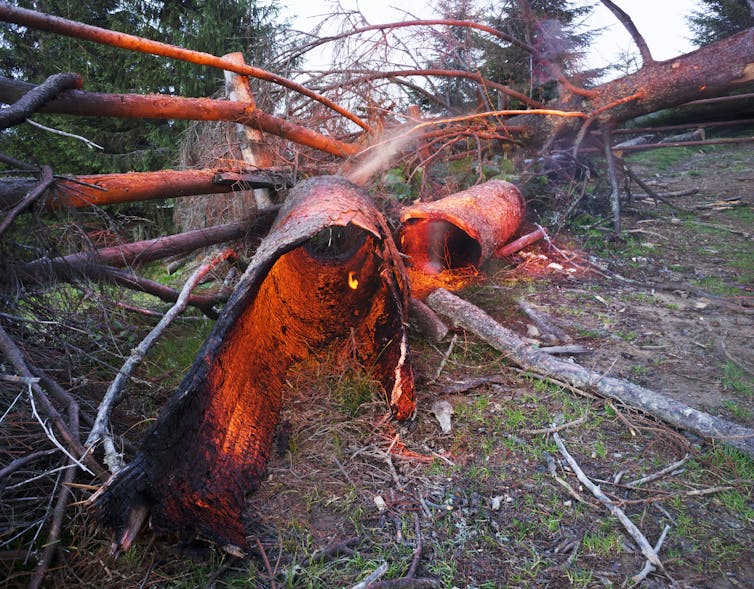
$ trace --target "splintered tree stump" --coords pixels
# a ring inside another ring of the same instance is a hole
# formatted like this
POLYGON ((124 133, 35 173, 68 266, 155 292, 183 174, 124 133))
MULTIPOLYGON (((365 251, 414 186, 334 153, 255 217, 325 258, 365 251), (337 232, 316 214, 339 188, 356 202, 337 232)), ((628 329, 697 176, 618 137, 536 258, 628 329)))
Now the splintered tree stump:
POLYGON ((476 276, 480 267, 511 239, 522 223, 525 212, 525 202, 520 192, 513 184, 500 180, 491 180, 432 202, 424 202, 403 209, 400 218, 402 224, 398 238, 400 248, 406 256, 413 296, 422 298, 437 287, 458 288, 468 284, 468 279, 476 276))
POLYGON ((188 373, 146 437, 136 457, 91 499, 102 523, 116 532, 113 550, 127 549, 147 517, 156 532, 197 532, 234 552, 246 550, 245 497, 259 487, 266 465, 281 407, 284 378, 291 364, 337 342, 352 338, 360 359, 382 382, 389 407, 398 420, 415 414, 413 379, 405 330, 408 295, 402 263, 382 217, 362 190, 339 177, 321 177, 298 184, 254 257, 188 373))

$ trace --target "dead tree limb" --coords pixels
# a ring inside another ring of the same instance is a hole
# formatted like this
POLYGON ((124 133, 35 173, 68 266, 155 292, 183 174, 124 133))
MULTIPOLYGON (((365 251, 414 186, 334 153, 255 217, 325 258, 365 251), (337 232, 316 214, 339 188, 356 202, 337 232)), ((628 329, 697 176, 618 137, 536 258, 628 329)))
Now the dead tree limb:
POLYGON ((42 195, 49 187, 53 181, 52 169, 48 166, 43 166, 41 172, 41 177, 38 184, 18 203, 9 211, 0 223, 0 238, 12 223, 18 214, 28 207, 42 195))
POLYGON ((115 475, 123 466, 122 457, 115 448, 112 437, 109 432, 110 415, 114 406, 118 403, 125 387, 133 371, 146 355, 152 346, 177 316, 181 314, 187 307, 191 292, 204 277, 220 262, 236 254, 231 249, 227 249, 222 252, 200 266, 185 283, 174 305, 166 312, 158 323, 137 346, 123 365, 109 387, 100 403, 94 424, 87 438, 85 445, 90 448, 101 441, 105 450, 104 462, 110 471, 115 475))
POLYGON ((341 106, 311 90, 293 81, 268 71, 244 64, 238 64, 207 53, 186 49, 128 34, 114 31, 11 5, 6 3, 0 3, 0 20, 58 34, 139 52, 171 58, 199 65, 203 65, 257 78, 280 85, 317 101, 355 123, 368 132, 369 127, 364 121, 341 106))
MULTIPOLYGON (((257 109, 250 109, 246 103, 206 98, 190 98, 162 95, 118 94, 97 93, 78 90, 68 90, 41 108, 39 112, 87 116, 195 120, 222 120, 235 122, 341 157, 347 157, 360 151, 359 145, 345 143, 284 119, 270 115, 257 109)), ((34 87, 32 84, 0 76, 0 102, 13 102, 34 87)))
POLYGON ((456 325, 468 330, 502 353, 511 361, 526 370, 540 374, 553 376, 575 387, 590 390, 604 397, 610 398, 645 412, 678 428, 692 431, 704 437, 724 443, 754 457, 754 430, 692 408, 678 401, 661 394, 628 382, 596 373, 577 364, 557 359, 526 344, 514 333, 501 325, 478 307, 442 289, 438 289, 427 297, 427 304, 438 313, 452 320, 456 325))
MULTIPOLYGON (((164 170, 153 172, 131 172, 120 174, 104 174, 56 178, 55 189, 46 204, 51 208, 77 208, 205 194, 225 193, 259 187, 278 188, 290 186, 291 182, 289 175, 273 170, 246 171, 212 168, 208 169, 164 170)), ((17 205, 39 181, 31 178, 0 183, 0 208, 9 208, 17 205)))
POLYGON ((54 258, 39 258, 23 265, 22 272, 33 273, 37 270, 41 271, 51 263, 59 263, 74 266, 87 263, 95 263, 118 267, 132 266, 191 252, 201 248, 220 243, 238 240, 255 233, 265 233, 272 221, 272 217, 277 213, 280 207, 275 206, 263 211, 253 223, 245 222, 233 222, 161 237, 62 256, 54 258))
POLYGON ((600 0, 618 19, 631 36, 638 48, 644 64, 652 63, 655 61, 652 56, 649 48, 645 40, 631 19, 628 14, 610 0, 600 0))
POLYGON ((615 234, 619 235, 621 231, 621 214, 620 189, 617 174, 617 168, 615 158, 612 149, 612 127, 608 125, 603 128, 604 153, 606 158, 608 175, 611 188, 611 193, 610 197, 613 216, 613 225, 615 234))
POLYGON ((49 77, 41 84, 37 86, 21 97, 12 105, 0 111, 0 130, 20 124, 37 111, 45 104, 52 100, 65 90, 82 88, 83 80, 78 74, 68 73, 58 73, 49 77))
MULTIPOLYGON (((8 266, 6 279, 15 279, 28 284, 44 284, 54 279, 62 280, 74 284, 82 280, 88 280, 109 283, 150 294, 166 302, 176 302, 179 296, 178 291, 154 280, 148 279, 126 270, 92 262, 83 262, 72 265, 55 259, 51 259, 43 264, 38 265, 31 269, 20 266, 8 266)), ((221 292, 213 295, 198 295, 194 294, 189 297, 189 304, 200 309, 208 318, 217 319, 217 313, 214 307, 225 302, 229 293, 221 292)))

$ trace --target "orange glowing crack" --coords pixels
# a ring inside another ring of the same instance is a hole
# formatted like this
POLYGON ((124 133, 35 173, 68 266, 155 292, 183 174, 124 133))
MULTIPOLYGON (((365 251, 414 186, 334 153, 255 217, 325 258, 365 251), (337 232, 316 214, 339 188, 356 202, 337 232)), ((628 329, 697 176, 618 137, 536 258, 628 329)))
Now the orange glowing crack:
POLYGON ((359 282, 357 278, 355 276, 355 272, 352 271, 348 273, 348 284, 351 289, 355 290, 358 288, 359 282))

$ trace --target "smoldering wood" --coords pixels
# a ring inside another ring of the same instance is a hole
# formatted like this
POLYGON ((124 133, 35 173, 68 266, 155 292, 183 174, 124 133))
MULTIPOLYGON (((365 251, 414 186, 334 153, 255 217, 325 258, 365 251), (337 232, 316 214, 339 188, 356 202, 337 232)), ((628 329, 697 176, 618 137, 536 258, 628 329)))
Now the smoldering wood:
POLYGON ((144 440, 136 458, 106 484, 91 501, 103 524, 116 531, 114 550, 126 549, 147 517, 156 531, 196 531, 234 552, 248 550, 244 520, 245 497, 261 484, 281 406, 283 382, 289 365, 326 346, 352 338, 361 361, 372 369, 385 390, 387 402, 396 417, 403 420, 416 410, 405 328, 408 294, 400 258, 386 224, 364 191, 339 177, 321 177, 299 184, 260 247, 197 356, 194 364, 144 440))
POLYGON ((555 358, 526 344, 517 335, 500 324, 478 307, 442 289, 438 289, 427 297, 426 303, 439 314, 452 320, 454 324, 470 331, 503 354, 508 359, 525 370, 554 377, 575 387, 585 389, 643 411, 678 428, 691 431, 701 436, 724 443, 754 457, 754 430, 692 408, 679 401, 632 383, 597 373, 574 363, 555 358))

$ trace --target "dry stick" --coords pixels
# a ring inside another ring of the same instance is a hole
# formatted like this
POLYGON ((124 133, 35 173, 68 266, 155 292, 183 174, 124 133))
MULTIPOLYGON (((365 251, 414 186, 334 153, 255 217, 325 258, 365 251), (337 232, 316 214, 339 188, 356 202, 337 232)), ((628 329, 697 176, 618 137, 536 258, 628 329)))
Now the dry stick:
POLYGON ((39 589, 49 568, 53 557, 57 549, 66 508, 73 491, 67 485, 73 482, 76 471, 75 467, 76 461, 71 458, 63 478, 58 497, 53 512, 52 520, 43 552, 29 585, 29 589, 39 589))
MULTIPOLYGON (((649 574, 655 570, 655 566, 648 560, 647 560, 642 570, 631 578, 632 586, 636 586, 642 582, 649 574)), ((671 526, 666 525, 663 530, 660 537, 654 547, 654 551, 658 554, 663 544, 671 526)))
POLYGON ((11 209, 0 224, 0 237, 6 231, 18 214, 28 207, 44 193, 53 182, 53 177, 51 168, 46 165, 42 167, 42 172, 40 180, 36 187, 29 192, 24 198, 11 209))
POLYGON ((101 468, 88 453, 86 448, 82 445, 78 437, 78 404, 70 397, 68 407, 69 423, 67 424, 59 412, 50 401, 42 388, 38 383, 32 381, 35 377, 26 362, 20 350, 4 328, 0 325, 0 350, 22 376, 30 379, 29 384, 42 404, 45 412, 51 419, 70 449, 78 459, 83 459, 92 470, 100 476, 105 474, 101 468))
POLYGON ((674 471, 684 464, 690 459, 690 455, 686 454, 682 459, 656 472, 641 478, 625 484, 626 486, 632 488, 651 481, 657 480, 666 474, 674 471))
POLYGON ((620 209, 620 190, 617 177, 616 162, 611 148, 612 140, 612 129, 608 127, 603 127, 604 149, 604 154, 606 159, 611 188, 611 197, 612 209, 614 220, 614 233, 619 236, 621 230, 620 209))
POLYGON ((554 458, 549 454, 545 454, 549 475, 557 482, 574 498, 581 503, 592 509, 596 508, 596 506, 583 498, 568 482, 557 474, 556 464, 554 458))
POLYGON ((478 307, 442 289, 438 289, 427 297, 426 302, 434 311, 452 320, 455 324, 468 330, 502 353, 511 361, 527 371, 556 378, 577 389, 586 389, 605 397, 613 399, 649 414, 678 428, 692 431, 701 436, 718 440, 754 457, 754 430, 692 408, 672 398, 617 378, 601 375, 574 363, 555 358, 525 343, 514 333, 501 325, 478 307))
POLYGON ((562 440, 557 432, 553 432, 552 436, 561 453, 577 476, 580 482, 591 491, 594 496, 618 519, 627 531, 637 543, 646 559, 656 567, 664 572, 664 567, 657 554, 644 535, 619 507, 602 492, 599 486, 594 484, 583 471, 575 460, 567 450, 562 440))
POLYGON ((176 302, 165 314, 159 322, 140 343, 125 362, 108 389, 100 404, 94 424, 86 441, 86 446, 91 447, 102 440, 105 451, 104 462, 113 474, 117 473, 123 466, 122 458, 115 448, 112 437, 108 432, 108 428, 111 412, 114 406, 119 400, 123 390, 136 366, 141 362, 149 350, 170 324, 188 305, 189 296, 191 292, 205 275, 215 266, 230 255, 235 255, 230 249, 225 251, 199 267, 186 282, 176 302))
POLYGON ((28 92, 12 105, 0 111, 0 130, 22 123, 46 103, 56 98, 58 94, 66 90, 80 88, 83 83, 82 79, 78 74, 68 73, 58 73, 47 78, 44 82, 28 92))
POLYGON ((412 297, 410 300, 410 318, 414 320, 419 330, 433 343, 438 343, 444 339, 448 332, 448 328, 430 308, 419 299, 412 297))

